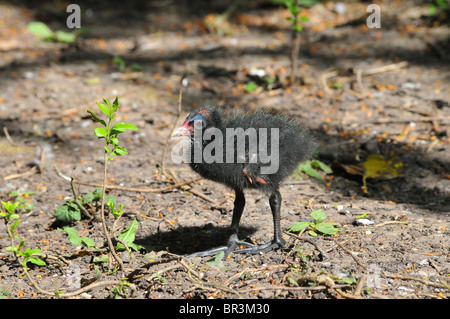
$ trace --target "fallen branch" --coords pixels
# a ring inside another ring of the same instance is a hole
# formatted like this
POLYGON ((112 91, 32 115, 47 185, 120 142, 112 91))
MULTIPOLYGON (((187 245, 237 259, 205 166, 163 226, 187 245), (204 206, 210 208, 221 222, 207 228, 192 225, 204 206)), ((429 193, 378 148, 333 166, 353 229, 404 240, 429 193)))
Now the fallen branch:
POLYGON ((17 174, 13 174, 8 176, 5 176, 4 179, 5 181, 19 178, 23 177, 27 177, 27 176, 35 174, 37 172, 37 168, 36 166, 32 166, 31 169, 25 172, 17 174))
POLYGON ((365 87, 363 83, 363 76, 368 75, 373 75, 379 73, 390 71, 405 67, 409 64, 405 61, 399 63, 376 67, 366 70, 357 69, 355 72, 356 79, 362 95, 366 96, 366 91, 365 87))
POLYGON ((249 292, 263 290, 294 290, 292 291, 299 290, 306 291, 319 290, 334 289, 345 288, 349 286, 348 284, 337 284, 330 287, 319 285, 321 286, 303 287, 297 287, 277 286, 267 286, 257 287, 240 290, 238 292, 242 293, 245 292, 249 292))
MULTIPOLYGON (((162 188, 143 188, 129 187, 114 185, 105 185, 105 189, 113 189, 127 191, 139 192, 148 193, 152 193, 165 192, 189 184, 194 183, 202 179, 201 177, 199 178, 183 182, 162 188)), ((98 187, 102 187, 102 184, 85 182, 80 181, 73 179, 73 183, 86 186, 98 187)), ((63 174, 55 167, 54 168, 58 176, 70 182, 71 178, 63 174)))

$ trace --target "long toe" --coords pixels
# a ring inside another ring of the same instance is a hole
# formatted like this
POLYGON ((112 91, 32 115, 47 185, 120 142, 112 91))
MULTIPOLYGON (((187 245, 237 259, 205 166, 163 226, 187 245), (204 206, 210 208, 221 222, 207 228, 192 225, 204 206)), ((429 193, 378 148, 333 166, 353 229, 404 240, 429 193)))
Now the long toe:
POLYGON ((199 252, 193 253, 185 256, 187 259, 195 257, 201 257, 217 255, 220 252, 224 251, 227 256, 229 254, 228 250, 232 247, 226 246, 221 246, 223 247, 212 248, 214 249, 199 252))
POLYGON ((282 248, 283 244, 276 242, 271 242, 264 244, 260 245, 256 245, 246 248, 234 250, 234 253, 255 254, 267 252, 281 248, 282 248))

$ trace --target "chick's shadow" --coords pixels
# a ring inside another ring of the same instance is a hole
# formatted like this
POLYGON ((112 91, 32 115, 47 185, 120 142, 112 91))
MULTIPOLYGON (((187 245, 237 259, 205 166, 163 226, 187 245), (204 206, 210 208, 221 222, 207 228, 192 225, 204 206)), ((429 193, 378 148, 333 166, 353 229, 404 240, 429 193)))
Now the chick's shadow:
MULTIPOLYGON (((147 251, 155 251, 166 250, 172 253, 180 255, 185 255, 226 245, 231 232, 229 226, 214 226, 210 224, 206 224, 205 226, 183 226, 179 227, 175 230, 158 232, 146 237, 136 238, 135 242, 145 247, 147 251)), ((239 229, 239 237, 241 240, 251 242, 249 238, 252 234, 256 232, 257 228, 245 226, 241 226, 239 229)))

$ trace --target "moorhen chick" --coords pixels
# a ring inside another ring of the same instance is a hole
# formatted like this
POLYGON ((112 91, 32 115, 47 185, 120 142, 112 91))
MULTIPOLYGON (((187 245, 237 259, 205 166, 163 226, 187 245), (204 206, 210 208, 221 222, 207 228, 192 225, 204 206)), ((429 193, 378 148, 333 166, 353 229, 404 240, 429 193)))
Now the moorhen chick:
POLYGON ((235 110, 231 115, 227 116, 217 107, 202 107, 191 112, 185 120, 183 125, 173 132, 172 136, 186 136, 190 137, 188 156, 187 160, 192 169, 204 178, 221 183, 234 189, 235 197, 230 236, 228 242, 225 246, 191 254, 187 258, 214 255, 224 250, 226 257, 230 252, 241 253, 254 253, 265 252, 282 247, 285 242, 281 237, 280 216, 280 210, 282 197, 279 190, 280 183, 293 172, 300 162, 307 160, 311 154, 315 145, 314 139, 310 133, 295 121, 284 115, 272 115, 268 111, 262 110, 250 113, 235 110), (273 216, 274 236, 273 240, 267 244, 255 245, 238 240, 238 228, 245 204, 244 188, 260 189, 269 196, 269 202, 273 216), (236 249, 239 245, 247 248, 236 249))

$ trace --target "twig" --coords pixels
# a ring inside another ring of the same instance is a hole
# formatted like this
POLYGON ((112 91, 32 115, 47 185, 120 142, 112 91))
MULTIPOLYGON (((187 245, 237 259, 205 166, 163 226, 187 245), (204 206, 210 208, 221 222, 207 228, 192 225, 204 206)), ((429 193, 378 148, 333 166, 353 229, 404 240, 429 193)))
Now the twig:
POLYGON ((262 290, 294 290, 292 291, 299 290, 304 290, 302 291, 309 290, 318 290, 335 289, 344 288, 350 286, 347 284, 337 284, 330 287, 319 285, 321 286, 303 287, 292 287, 282 286, 266 287, 268 286, 249 288, 247 289, 239 290, 240 293, 247 292, 257 291, 262 290))
POLYGON ((387 65, 378 67, 370 68, 372 69, 364 70, 363 73, 365 75, 371 75, 379 73, 384 73, 382 72, 390 71, 402 68, 407 66, 408 64, 408 62, 404 61, 403 62, 392 64, 387 65))
POLYGON ((363 75, 371 75, 388 71, 390 71, 405 67, 409 64, 405 61, 399 63, 376 67, 366 70, 357 69, 355 73, 355 74, 359 88, 360 88, 361 94, 365 95, 365 88, 363 82, 363 78, 362 80, 363 75))
POLYGON ((344 247, 340 243, 336 242, 337 245, 353 258, 355 262, 365 270, 368 271, 372 271, 367 267, 360 261, 359 260, 351 251, 344 247))
POLYGON ((74 198, 75 203, 76 203, 86 217, 90 220, 94 219, 93 218, 85 208, 78 200, 78 197, 75 191, 73 183, 73 177, 72 177, 70 182, 71 188, 74 198))
POLYGON ((361 294, 362 289, 364 285, 365 284, 367 279, 367 275, 366 274, 362 274, 355 288, 354 295, 359 297, 361 294))
MULTIPOLYGON (((148 193, 153 193, 164 192, 189 184, 194 183, 202 179, 201 177, 199 178, 172 185, 162 188, 145 188, 127 187, 115 185, 105 185, 105 189, 113 189, 126 191, 130 191, 148 193)), ((103 185, 98 183, 94 183, 84 182, 76 180, 73 180, 74 183, 80 185, 96 187, 103 187, 103 185)), ((70 177, 63 174, 55 167, 54 168, 58 176, 70 182, 70 177)))
POLYGON ((35 174, 37 171, 37 167, 35 166, 34 165, 31 169, 25 172, 17 174, 13 174, 8 176, 5 176, 4 179, 5 181, 19 178, 24 177, 35 174))
POLYGON ((381 272, 382 275, 386 277, 397 279, 406 280, 411 280, 419 282, 426 285, 438 288, 444 288, 448 290, 450 290, 450 285, 445 283, 438 283, 430 282, 420 278, 405 276, 388 274, 385 272, 381 272))
POLYGON ((315 247, 319 252, 322 256, 324 258, 329 258, 327 254, 323 251, 319 245, 312 240, 298 236, 294 234, 284 231, 284 233, 299 240, 308 242, 309 243, 315 247))
POLYGON ((405 222, 399 221, 386 221, 388 222, 384 222, 376 225, 372 225, 372 227, 378 227, 387 225, 392 224, 403 224, 403 226, 405 222))
POLYGON ((326 93, 330 93, 331 91, 328 86, 327 81, 329 78, 334 77, 337 75, 337 71, 333 71, 331 72, 325 73, 321 75, 321 81, 324 89, 326 93))
POLYGON ((4 126, 3 129, 5 135, 9 143, 14 146, 20 146, 20 145, 14 142, 11 137, 6 126, 4 126))
POLYGON ((224 290, 232 293, 236 295, 239 299, 243 299, 241 295, 235 290, 222 284, 211 283, 202 281, 199 279, 201 278, 199 274, 195 274, 193 270, 191 268, 184 260, 180 260, 180 264, 187 270, 188 274, 188 278, 195 283, 199 285, 203 288, 207 288, 204 286, 208 286, 213 287, 217 289, 224 290), (191 273, 192 272, 199 280, 192 278, 191 273))
POLYGON ((333 289, 340 295, 345 298, 350 299, 362 299, 362 297, 360 296, 355 295, 357 294, 352 294, 354 295, 345 292, 338 288, 333 289))

